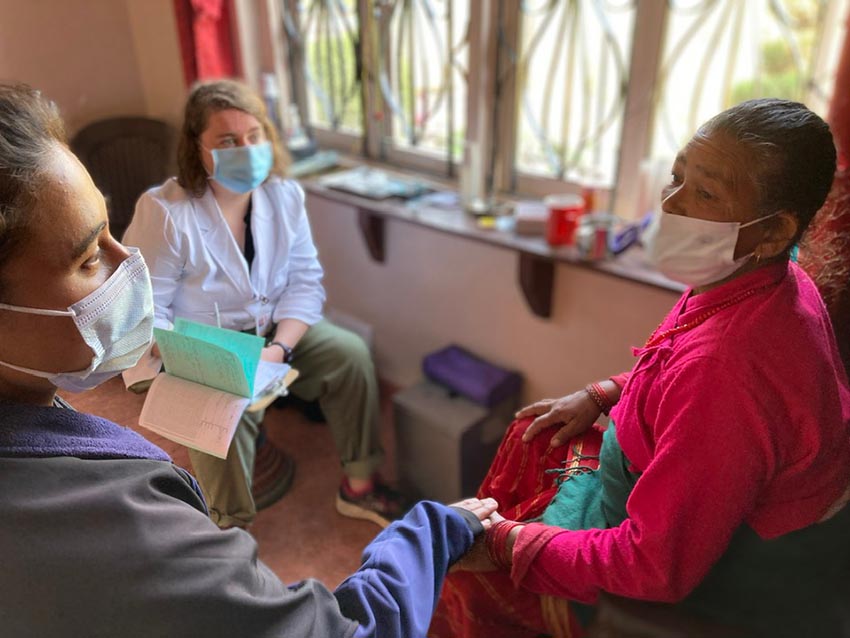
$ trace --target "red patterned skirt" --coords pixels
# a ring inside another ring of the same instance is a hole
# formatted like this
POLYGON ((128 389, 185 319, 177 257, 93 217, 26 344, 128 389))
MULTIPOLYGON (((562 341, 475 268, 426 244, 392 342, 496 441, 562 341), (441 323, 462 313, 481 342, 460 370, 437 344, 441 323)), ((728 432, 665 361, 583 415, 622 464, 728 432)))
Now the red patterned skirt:
MULTIPOLYGON (((515 587, 506 571, 478 572, 454 571, 447 578, 429 632, 430 638, 536 638, 540 636, 553 636, 557 638, 580 638, 584 632, 566 600, 532 593, 515 587)), ((559 489, 556 477, 559 471, 582 468, 597 469, 598 461, 586 457, 598 457, 602 441, 602 430, 595 428, 557 448, 548 447, 554 428, 545 431, 526 444, 520 438, 532 419, 523 419, 512 423, 477 494, 478 498, 491 497, 498 501, 500 514, 511 520, 529 520, 540 517, 559 489)))

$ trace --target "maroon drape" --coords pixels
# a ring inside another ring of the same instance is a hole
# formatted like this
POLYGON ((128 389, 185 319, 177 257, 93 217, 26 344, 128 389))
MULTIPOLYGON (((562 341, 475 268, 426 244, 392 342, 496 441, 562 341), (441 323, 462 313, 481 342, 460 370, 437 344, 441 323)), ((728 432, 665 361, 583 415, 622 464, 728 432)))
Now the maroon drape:
POLYGON ((850 372, 850 14, 847 15, 848 25, 836 77, 828 118, 835 140, 838 152, 838 167, 832 189, 826 203, 816 217, 803 243, 799 261, 813 277, 821 290, 832 319, 845 368, 850 372))
POLYGON ((174 5, 178 28, 185 80, 188 86, 197 80, 237 76, 236 50, 232 32, 231 4, 229 0, 174 0, 174 5))

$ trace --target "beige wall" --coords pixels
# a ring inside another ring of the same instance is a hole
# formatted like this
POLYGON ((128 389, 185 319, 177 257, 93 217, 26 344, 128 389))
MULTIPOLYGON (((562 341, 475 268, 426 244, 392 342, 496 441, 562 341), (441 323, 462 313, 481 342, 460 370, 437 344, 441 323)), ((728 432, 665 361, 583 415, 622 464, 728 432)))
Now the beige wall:
POLYGON ((186 93, 179 43, 172 0, 124 0, 126 4, 140 78, 145 98, 146 114, 151 117, 162 119, 171 123, 176 127, 180 125, 186 93))
POLYGON ((330 306, 371 324, 375 331, 375 356, 381 376, 403 387, 421 378, 421 356, 451 343, 459 344, 500 365, 520 370, 526 379, 525 400, 562 395, 584 386, 588 382, 632 367, 631 345, 641 345, 676 299, 676 294, 577 267, 561 264, 557 268, 551 320, 538 319, 528 309, 517 285, 516 253, 401 222, 387 223, 386 263, 371 262, 359 232, 353 208, 308 195, 308 210, 325 277, 330 306))
POLYGON ((182 72, 171 0, 0 0, 0 81, 22 81, 37 87, 59 104, 71 134, 92 120, 115 115, 145 115, 177 121, 183 96, 182 72))

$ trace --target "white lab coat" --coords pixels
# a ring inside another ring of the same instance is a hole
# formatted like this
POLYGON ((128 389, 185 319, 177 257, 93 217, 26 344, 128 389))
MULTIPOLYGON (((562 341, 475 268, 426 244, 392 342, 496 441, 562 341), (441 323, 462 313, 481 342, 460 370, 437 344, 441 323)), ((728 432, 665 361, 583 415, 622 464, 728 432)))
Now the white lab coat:
POLYGON ((296 182, 273 177, 252 192, 251 228, 255 249, 255 258, 250 273, 242 252, 233 237, 210 189, 200 198, 193 198, 173 179, 144 193, 137 203, 134 217, 123 238, 125 245, 139 247, 151 272, 157 326, 170 328, 176 316, 207 324, 216 324, 218 315, 222 327, 236 330, 259 329, 259 334, 265 334, 273 323, 290 317, 311 325, 321 320, 325 294, 321 281, 323 273, 312 238, 304 203, 304 193, 296 182))

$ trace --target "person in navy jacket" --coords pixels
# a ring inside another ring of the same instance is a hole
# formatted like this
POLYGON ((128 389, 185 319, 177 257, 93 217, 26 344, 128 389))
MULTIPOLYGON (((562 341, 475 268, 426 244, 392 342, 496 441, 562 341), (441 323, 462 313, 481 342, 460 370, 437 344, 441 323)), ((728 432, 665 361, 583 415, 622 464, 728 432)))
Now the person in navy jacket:
POLYGON ((56 395, 57 388, 76 391, 92 388, 134 364, 149 346, 154 319, 149 272, 139 251, 127 249, 110 235, 104 200, 85 169, 67 147, 61 121, 53 105, 27 86, 0 85, 0 487, 0 498, 4 519, 0 534, 0 632, 5 637, 227 637, 424 637, 448 567, 466 553, 497 507, 493 499, 470 499, 451 507, 423 501, 381 533, 363 552, 361 567, 332 592, 315 579, 285 586, 258 558, 255 540, 241 529, 220 530, 209 518, 197 482, 159 449, 138 434, 99 417, 76 412, 56 395))

